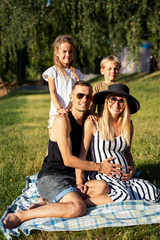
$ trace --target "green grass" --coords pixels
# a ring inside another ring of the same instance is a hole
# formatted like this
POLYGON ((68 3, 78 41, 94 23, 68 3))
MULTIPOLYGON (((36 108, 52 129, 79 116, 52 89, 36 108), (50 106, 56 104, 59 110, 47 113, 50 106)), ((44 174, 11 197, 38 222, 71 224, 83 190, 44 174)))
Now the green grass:
MULTIPOLYGON (((14 92, 1 99, 0 106, 0 122, 1 126, 0 131, 0 197, 1 206, 0 211, 0 216, 2 216, 5 210, 21 192, 25 185, 25 176, 34 174, 40 170, 47 149, 48 139, 47 123, 50 104, 50 98, 48 93, 43 91, 35 92, 14 92)), ((152 74, 140 73, 142 74, 120 75, 118 81, 125 83, 130 87, 130 93, 140 101, 141 107, 139 112, 132 116, 134 127, 134 136, 132 146, 132 152, 137 169, 141 171, 141 177, 149 180, 160 188, 160 177, 159 179, 160 166, 160 99, 159 95, 160 91, 160 71, 152 74)), ((50 232, 34 231, 27 237, 23 235, 17 239, 40 240, 59 240, 63 239, 72 240, 78 240, 82 239, 93 240, 146 240, 150 239, 155 240, 160 240, 160 224, 147 225, 128 227, 119 227, 99 229, 77 232, 50 232)), ((100 77, 90 81, 92 85, 96 82, 104 79, 100 77)), ((0 231, 0 239, 5 239, 0 231)))

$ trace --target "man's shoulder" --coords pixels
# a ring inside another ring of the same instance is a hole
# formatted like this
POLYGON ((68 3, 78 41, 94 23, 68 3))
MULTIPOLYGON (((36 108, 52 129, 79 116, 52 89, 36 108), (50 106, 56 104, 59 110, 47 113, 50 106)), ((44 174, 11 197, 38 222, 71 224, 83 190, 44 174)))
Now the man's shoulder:
POLYGON ((56 141, 61 137, 63 137, 69 134, 71 130, 69 117, 66 115, 57 115, 54 120, 50 133, 50 136, 51 140, 56 141))
POLYGON ((70 123, 68 115, 62 114, 57 115, 55 116, 54 125, 57 124, 55 125, 66 124, 64 123, 69 124, 70 123))

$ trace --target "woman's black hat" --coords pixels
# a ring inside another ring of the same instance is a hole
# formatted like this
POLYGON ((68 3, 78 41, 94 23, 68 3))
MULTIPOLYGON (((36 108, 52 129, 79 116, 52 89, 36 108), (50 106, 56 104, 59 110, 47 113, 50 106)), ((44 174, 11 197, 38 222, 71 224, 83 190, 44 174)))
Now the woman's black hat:
POLYGON ((104 104, 106 98, 109 93, 111 93, 121 95, 125 97, 129 105, 130 105, 131 113, 132 114, 136 113, 140 108, 140 104, 137 99, 133 97, 133 96, 129 94, 130 90, 129 89, 125 84, 120 83, 116 83, 108 86, 108 90, 102 91, 95 94, 93 99, 93 103, 96 104, 104 104))

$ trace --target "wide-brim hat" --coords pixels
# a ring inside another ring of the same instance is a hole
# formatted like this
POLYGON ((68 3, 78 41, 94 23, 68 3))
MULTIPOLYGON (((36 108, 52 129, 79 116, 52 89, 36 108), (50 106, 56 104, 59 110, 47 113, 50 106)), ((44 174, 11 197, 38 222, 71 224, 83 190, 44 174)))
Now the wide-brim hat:
POLYGON ((124 84, 119 83, 115 83, 108 86, 108 90, 102 91, 95 94, 93 99, 93 103, 96 104, 104 104, 106 98, 109 93, 111 93, 121 95, 125 97, 130 107, 131 113, 132 114, 136 113, 140 108, 140 104, 138 100, 128 93, 130 92, 130 91, 128 87, 124 84))

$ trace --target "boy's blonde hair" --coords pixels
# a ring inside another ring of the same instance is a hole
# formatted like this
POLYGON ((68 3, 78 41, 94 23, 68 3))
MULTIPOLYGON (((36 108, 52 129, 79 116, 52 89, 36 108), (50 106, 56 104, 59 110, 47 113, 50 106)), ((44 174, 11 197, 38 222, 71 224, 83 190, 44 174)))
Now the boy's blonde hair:
MULTIPOLYGON (((58 68, 60 72, 64 77, 64 78, 69 77, 68 73, 64 70, 62 65, 60 61, 59 60, 58 56, 56 55, 56 52, 60 51, 59 50, 59 48, 62 43, 68 43, 73 46, 74 56, 75 56, 76 43, 74 39, 71 36, 67 35, 61 35, 63 36, 58 36, 55 40, 53 44, 54 47, 53 58, 54 65, 58 68)), ((72 71, 77 82, 79 80, 74 67, 74 59, 73 59, 70 64, 70 68, 72 71)))
POLYGON ((116 56, 111 55, 109 56, 108 56, 102 59, 101 63, 100 64, 101 69, 105 69, 104 68, 106 64, 106 63, 110 62, 114 62, 117 66, 120 71, 121 66, 121 62, 120 61, 116 56))
MULTIPOLYGON (((101 105, 101 108, 99 108, 99 123, 100 137, 105 140, 108 140, 113 141, 115 136, 110 113, 108 109, 108 99, 111 94, 108 94, 108 95, 104 103, 104 104, 101 105)), ((130 111, 129 106, 127 101, 126 98, 123 97, 125 109, 124 110, 118 117, 118 122, 120 123, 121 127, 121 134, 125 140, 127 144, 127 146, 130 146, 131 142, 131 128, 130 111)))

